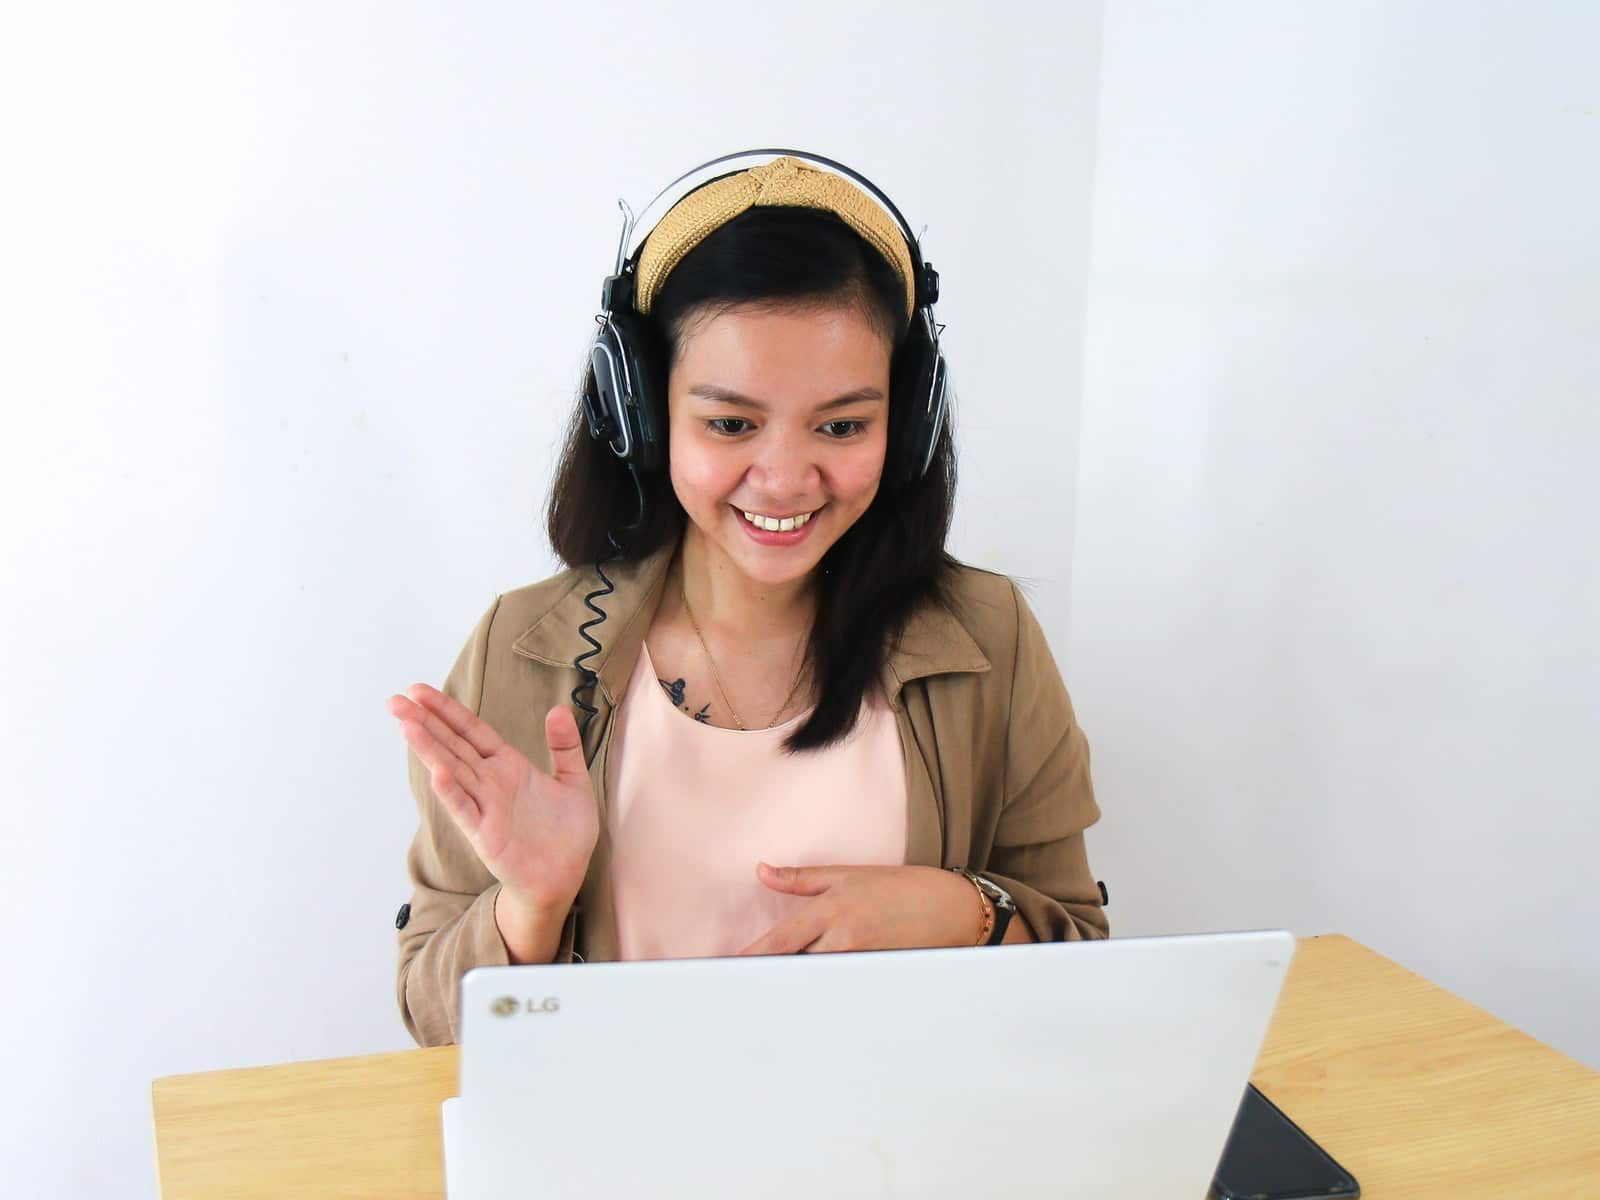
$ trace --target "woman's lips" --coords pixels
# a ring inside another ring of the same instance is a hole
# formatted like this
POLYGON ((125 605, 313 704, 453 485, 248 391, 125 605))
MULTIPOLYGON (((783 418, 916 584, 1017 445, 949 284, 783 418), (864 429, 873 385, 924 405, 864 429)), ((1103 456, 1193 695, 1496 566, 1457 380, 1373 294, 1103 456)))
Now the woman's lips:
POLYGON ((759 528, 746 518, 743 511, 730 505, 737 521, 748 536, 761 545, 780 547, 796 545, 808 536, 822 509, 813 510, 806 521, 798 527, 787 531, 759 528))

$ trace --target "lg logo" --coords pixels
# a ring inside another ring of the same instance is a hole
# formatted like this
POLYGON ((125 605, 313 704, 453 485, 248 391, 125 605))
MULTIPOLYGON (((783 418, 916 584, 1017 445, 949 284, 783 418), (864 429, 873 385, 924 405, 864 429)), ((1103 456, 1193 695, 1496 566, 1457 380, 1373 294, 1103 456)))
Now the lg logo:
POLYGON ((531 1014, 552 1014, 558 1012, 560 1007, 559 997, 547 997, 537 1000, 529 998, 524 1001, 510 996, 501 996, 491 1003, 491 1011, 495 1016, 508 1017, 523 1012, 531 1014))

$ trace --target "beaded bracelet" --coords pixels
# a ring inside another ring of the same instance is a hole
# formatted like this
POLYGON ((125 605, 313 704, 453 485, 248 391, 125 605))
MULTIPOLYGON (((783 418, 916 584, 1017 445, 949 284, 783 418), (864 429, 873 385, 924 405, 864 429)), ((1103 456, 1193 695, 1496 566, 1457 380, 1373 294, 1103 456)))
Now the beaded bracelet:
POLYGON ((987 944, 993 932, 995 916, 992 902, 979 884, 964 874, 973 885, 979 895, 981 908, 981 925, 979 935, 975 945, 982 946, 987 944))

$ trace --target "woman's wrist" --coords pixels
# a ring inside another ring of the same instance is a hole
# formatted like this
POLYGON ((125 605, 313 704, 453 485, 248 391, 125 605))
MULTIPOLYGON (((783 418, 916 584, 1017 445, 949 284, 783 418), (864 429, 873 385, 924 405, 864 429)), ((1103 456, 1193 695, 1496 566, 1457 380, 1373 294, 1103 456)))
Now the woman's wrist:
POLYGON ((496 897, 494 909, 496 925, 513 965, 552 962, 559 947, 563 928, 575 898, 531 898, 518 890, 502 884, 496 897))
POLYGON ((959 870, 948 868, 935 868, 943 878, 952 898, 945 911, 953 917, 953 923, 947 925, 946 940, 938 944, 953 946, 983 945, 993 928, 993 910, 982 889, 978 887, 959 870))

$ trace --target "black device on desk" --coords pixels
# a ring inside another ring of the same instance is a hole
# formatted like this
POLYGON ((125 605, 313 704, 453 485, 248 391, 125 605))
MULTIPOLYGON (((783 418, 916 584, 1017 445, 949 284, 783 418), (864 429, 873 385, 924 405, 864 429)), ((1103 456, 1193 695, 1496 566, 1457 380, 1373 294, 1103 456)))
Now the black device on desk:
POLYGON ((1330 1197, 1359 1197, 1359 1183, 1252 1084, 1247 1087, 1215 1175, 1209 1200, 1319 1200, 1330 1197))

